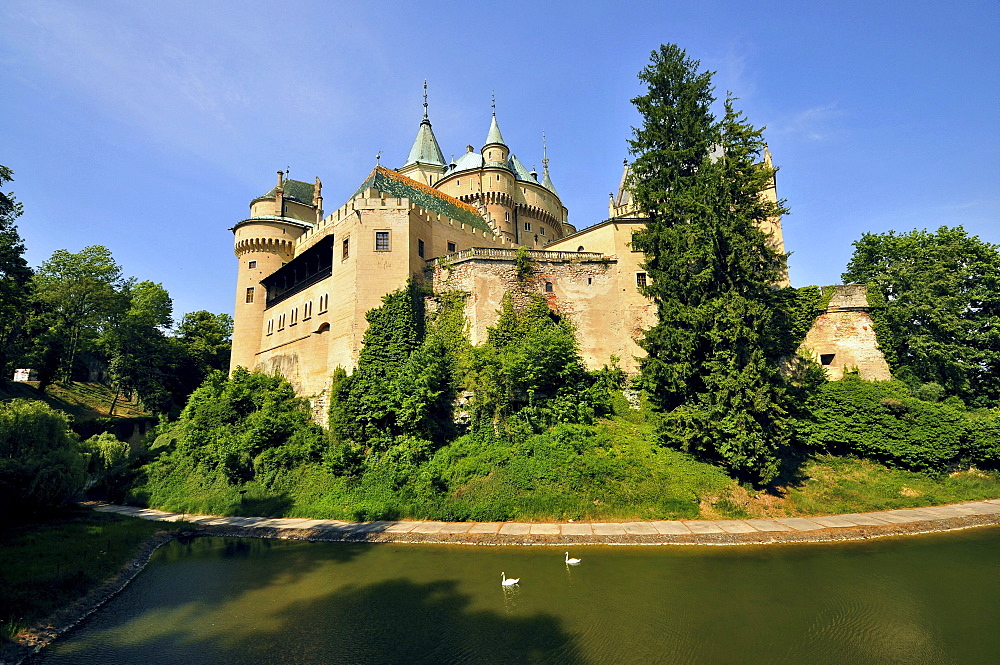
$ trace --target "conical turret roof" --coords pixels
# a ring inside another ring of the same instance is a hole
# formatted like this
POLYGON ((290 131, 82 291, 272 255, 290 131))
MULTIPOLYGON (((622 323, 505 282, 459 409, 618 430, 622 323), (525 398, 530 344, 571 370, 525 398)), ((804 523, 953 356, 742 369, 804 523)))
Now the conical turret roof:
POLYGON ((428 164, 440 166, 446 166, 443 154, 432 130, 430 121, 426 117, 421 121, 417 135, 409 153, 405 166, 416 163, 428 164))
POLYGON ((546 167, 543 172, 543 177, 541 185, 547 189, 558 197, 558 193, 555 188, 550 178, 549 171, 546 167))
POLYGON ((495 144, 506 145, 498 127, 495 112, 492 117, 491 124, 486 141, 485 145, 495 144))

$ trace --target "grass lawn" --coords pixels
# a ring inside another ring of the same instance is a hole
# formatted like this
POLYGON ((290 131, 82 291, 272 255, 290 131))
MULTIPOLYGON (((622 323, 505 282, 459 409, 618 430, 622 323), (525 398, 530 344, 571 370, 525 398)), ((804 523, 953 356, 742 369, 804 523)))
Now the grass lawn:
POLYGON ((1 528, 0 534, 0 639, 6 640, 57 610, 81 597, 92 588, 115 575, 136 553, 142 544, 154 533, 164 529, 164 524, 74 507, 48 520, 1 528))

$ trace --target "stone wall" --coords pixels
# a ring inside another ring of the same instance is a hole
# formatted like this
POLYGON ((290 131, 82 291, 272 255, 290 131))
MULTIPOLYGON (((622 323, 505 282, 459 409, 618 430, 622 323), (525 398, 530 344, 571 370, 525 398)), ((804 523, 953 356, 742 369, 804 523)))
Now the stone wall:
POLYGON ((627 273, 624 287, 617 260, 595 253, 573 256, 574 253, 532 251, 531 275, 518 281, 513 253, 496 252, 496 256, 474 255, 458 260, 433 264, 428 269, 428 279, 437 293, 455 290, 469 292, 465 310, 471 342, 477 345, 485 342, 488 328, 496 323, 505 293, 511 292, 515 307, 524 306, 530 294, 538 294, 545 298, 551 310, 574 324, 581 354, 588 368, 597 369, 610 362, 611 356, 619 358, 621 367, 631 373, 638 371, 637 357, 643 352, 634 342, 652 322, 655 312, 652 305, 643 298, 638 301, 621 297, 624 288, 635 290, 633 273, 627 273))
POLYGON ((864 380, 887 380, 891 378, 890 369, 878 345, 868 307, 866 286, 858 284, 824 287, 824 293, 829 289, 835 289, 825 313, 818 317, 800 346, 799 351, 807 353, 823 365, 830 380, 842 379, 845 369, 856 369, 864 380))

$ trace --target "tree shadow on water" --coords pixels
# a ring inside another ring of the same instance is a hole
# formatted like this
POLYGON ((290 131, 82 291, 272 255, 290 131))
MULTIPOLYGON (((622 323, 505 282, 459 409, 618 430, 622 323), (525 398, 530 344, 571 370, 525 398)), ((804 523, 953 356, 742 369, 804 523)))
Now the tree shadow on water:
POLYGON ((586 662, 576 637, 565 630, 559 617, 541 612, 520 616, 510 610, 473 608, 471 596, 459 592, 455 580, 418 583, 405 579, 394 579, 367 585, 350 585, 318 598, 287 603, 257 618, 249 617, 246 627, 193 638, 181 628, 147 641, 98 645, 99 660, 87 660, 78 650, 71 659, 45 658, 37 662, 52 663, 140 663, 147 665, 186 663, 193 665, 209 664, 290 663, 308 665, 324 663, 379 664, 448 664, 453 663, 582 665, 586 662))

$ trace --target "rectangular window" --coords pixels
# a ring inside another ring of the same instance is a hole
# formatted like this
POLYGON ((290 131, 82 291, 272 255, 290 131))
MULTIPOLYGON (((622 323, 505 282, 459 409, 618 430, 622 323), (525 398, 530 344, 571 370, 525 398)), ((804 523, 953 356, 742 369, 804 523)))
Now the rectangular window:
POLYGON ((451 253, 456 251, 456 244, 453 242, 448 242, 447 245, 447 250, 450 254, 451 253))
POLYGON ((531 231, 531 223, 529 222, 524 222, 524 231, 531 231))
POLYGON ((256 269, 257 265, 257 261, 256 260, 252 260, 248 262, 248 269, 252 270, 256 269))
POLYGON ((254 287, 248 287, 246 290, 245 302, 248 304, 254 303, 254 287))
POLYGON ((342 245, 342 260, 348 259, 349 255, 349 238, 344 238, 342 245))
POLYGON ((375 251, 390 251, 390 231, 375 231, 375 251))
POLYGON ((424 258, 425 256, 425 245, 423 240, 418 239, 418 247, 417 249, 419 257, 424 258))
POLYGON ((545 234, 545 228, 544 226, 539 228, 539 232, 543 237, 545 234))
POLYGON ((647 274, 644 272, 636 272, 636 281, 637 287, 645 287, 647 284, 647 274))

